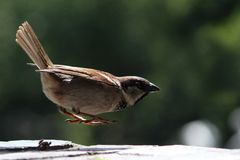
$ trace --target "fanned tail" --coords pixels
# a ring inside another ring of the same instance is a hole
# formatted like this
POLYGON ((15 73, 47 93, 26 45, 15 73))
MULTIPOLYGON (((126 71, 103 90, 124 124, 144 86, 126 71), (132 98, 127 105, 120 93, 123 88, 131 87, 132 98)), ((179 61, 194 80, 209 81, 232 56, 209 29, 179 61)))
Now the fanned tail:
POLYGON ((41 44, 38 39, 29 23, 26 20, 19 28, 17 31, 16 36, 16 41, 22 48, 27 54, 30 58, 37 66, 40 69, 52 68, 53 64, 48 56, 44 50, 41 44))

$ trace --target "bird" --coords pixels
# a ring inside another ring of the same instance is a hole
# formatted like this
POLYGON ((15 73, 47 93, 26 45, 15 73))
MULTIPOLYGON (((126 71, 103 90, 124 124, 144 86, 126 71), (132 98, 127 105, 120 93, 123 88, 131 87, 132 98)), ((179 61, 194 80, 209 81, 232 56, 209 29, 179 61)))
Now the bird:
POLYGON ((70 117, 72 119, 66 119, 66 121, 73 124, 80 123, 91 126, 109 124, 116 122, 115 120, 107 120, 97 115, 102 113, 119 111, 131 106, 133 106, 151 92, 155 92, 160 90, 160 88, 146 79, 138 76, 116 76, 110 73, 96 69, 54 64, 50 59, 41 44, 31 26, 26 20, 18 28, 16 35, 16 41, 18 44, 26 53, 33 62, 29 64, 37 67, 36 71, 40 73, 40 76, 43 92, 47 98, 58 106, 60 112, 70 117))

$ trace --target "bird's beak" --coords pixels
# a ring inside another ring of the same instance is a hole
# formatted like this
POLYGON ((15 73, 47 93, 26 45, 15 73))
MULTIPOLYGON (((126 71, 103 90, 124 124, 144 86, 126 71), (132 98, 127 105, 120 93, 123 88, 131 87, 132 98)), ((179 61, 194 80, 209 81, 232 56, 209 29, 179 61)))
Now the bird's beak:
POLYGON ((149 92, 153 92, 157 91, 161 90, 159 89, 161 88, 156 85, 152 83, 151 82, 147 88, 148 93, 149 92))

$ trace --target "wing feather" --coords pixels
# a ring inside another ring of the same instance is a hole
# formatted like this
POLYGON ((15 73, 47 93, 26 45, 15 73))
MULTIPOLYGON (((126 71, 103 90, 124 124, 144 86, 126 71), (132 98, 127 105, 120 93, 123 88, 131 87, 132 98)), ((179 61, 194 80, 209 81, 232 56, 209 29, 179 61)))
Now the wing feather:
POLYGON ((54 65, 54 67, 50 68, 43 69, 37 70, 35 71, 44 72, 58 74, 70 76, 72 76, 75 78, 82 78, 95 81, 120 88, 120 84, 118 80, 116 79, 114 75, 111 74, 106 72, 93 69, 87 68, 76 67, 61 65, 54 65))

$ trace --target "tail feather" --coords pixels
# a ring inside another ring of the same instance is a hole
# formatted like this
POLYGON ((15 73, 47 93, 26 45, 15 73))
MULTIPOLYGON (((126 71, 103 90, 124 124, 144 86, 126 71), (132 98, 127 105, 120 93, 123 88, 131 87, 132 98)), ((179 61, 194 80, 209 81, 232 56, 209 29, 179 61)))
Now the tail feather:
POLYGON ((17 31, 16 36, 16 41, 22 48, 27 54, 30 58, 37 66, 40 69, 44 69, 49 68, 53 66, 53 64, 43 48, 37 37, 34 32, 32 28, 27 21, 21 25, 17 31))

